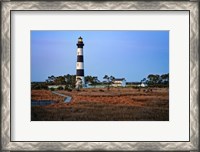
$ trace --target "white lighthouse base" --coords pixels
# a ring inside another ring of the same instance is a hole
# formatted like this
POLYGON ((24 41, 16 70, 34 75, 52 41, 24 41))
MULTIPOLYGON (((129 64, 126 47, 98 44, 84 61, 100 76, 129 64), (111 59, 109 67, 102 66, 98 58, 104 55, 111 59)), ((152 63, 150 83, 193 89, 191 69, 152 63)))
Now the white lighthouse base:
POLYGON ((81 87, 81 88, 85 88, 86 87, 85 82, 84 76, 76 76, 76 88, 81 87))

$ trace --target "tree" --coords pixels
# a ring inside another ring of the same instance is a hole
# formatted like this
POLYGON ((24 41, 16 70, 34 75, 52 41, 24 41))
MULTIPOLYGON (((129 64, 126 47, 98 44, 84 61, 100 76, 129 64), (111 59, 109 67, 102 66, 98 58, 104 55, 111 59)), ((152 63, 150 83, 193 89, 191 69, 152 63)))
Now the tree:
POLYGON ((52 75, 51 77, 50 75, 46 81, 46 84, 49 85, 66 85, 66 88, 70 88, 71 89, 75 88, 76 80, 76 75, 72 75, 68 74, 67 75, 61 76, 56 77, 52 75))
POLYGON ((63 76, 59 76, 55 78, 54 82, 57 86, 58 85, 66 84, 65 77, 63 76))
POLYGON ((143 78, 141 81, 141 83, 146 83, 147 79, 146 81, 146 78, 143 78))
POLYGON ((155 75, 152 74, 148 75, 147 79, 148 77, 148 82, 151 84, 158 84, 160 76, 159 75, 155 75))
POLYGON ((85 76, 85 82, 91 85, 95 86, 99 83, 101 82, 97 79, 99 78, 95 76, 85 76))
POLYGON ((148 75, 147 80, 148 85, 160 87, 165 87, 169 85, 169 73, 167 74, 158 75, 156 74, 157 75, 152 74, 148 75))
POLYGON ((64 76, 64 78, 66 85, 66 89, 73 90, 71 89, 75 88, 76 80, 76 75, 70 75, 68 74, 64 76))
POLYGON ((47 90, 48 88, 47 84, 44 82, 31 82, 31 89, 40 90, 44 89, 47 90))
POLYGON ((103 78, 104 79, 107 81, 107 90, 111 89, 110 88, 111 83, 112 85, 113 79, 116 79, 112 76, 105 75, 103 78))
POLYGON ((93 81, 93 77, 91 76, 85 76, 85 81, 88 83, 92 83, 93 81))
POLYGON ((169 74, 170 73, 161 75, 162 81, 162 83, 167 84, 169 83, 169 74))
POLYGON ((55 78, 53 75, 51 77, 50 75, 46 81, 48 84, 54 84, 55 78))

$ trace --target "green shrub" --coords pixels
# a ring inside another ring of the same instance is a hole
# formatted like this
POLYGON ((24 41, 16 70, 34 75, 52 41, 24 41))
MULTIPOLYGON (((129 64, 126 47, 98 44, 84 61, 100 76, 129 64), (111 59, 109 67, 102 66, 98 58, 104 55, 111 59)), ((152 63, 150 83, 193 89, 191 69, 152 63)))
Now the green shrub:
POLYGON ((64 87, 60 86, 56 89, 61 90, 63 90, 63 88, 64 87))
POLYGON ((55 91, 55 88, 50 88, 51 91, 55 91))

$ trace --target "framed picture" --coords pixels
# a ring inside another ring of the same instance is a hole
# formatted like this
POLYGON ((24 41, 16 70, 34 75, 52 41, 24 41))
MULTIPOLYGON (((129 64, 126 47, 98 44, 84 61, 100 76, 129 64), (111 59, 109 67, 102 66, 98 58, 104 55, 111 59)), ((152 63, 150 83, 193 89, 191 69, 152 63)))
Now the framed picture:
POLYGON ((184 151, 199 150, 199 69, 199 1, 183 1, 171 2, 157 1, 153 2, 141 1, 103 1, 99 2, 91 1, 59 1, 55 2, 45 1, 1 1, 1 45, 2 49, 1 56, 1 139, 1 150, 14 151, 27 150, 35 150, 39 151, 46 150, 64 151, 69 150, 83 151, 100 150, 112 151, 116 150, 123 151, 151 151, 184 151))

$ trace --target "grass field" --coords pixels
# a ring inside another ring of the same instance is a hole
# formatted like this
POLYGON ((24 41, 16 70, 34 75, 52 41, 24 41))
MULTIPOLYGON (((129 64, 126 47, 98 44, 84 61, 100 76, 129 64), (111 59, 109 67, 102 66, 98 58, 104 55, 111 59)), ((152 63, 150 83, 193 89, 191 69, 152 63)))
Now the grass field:
POLYGON ((51 91, 43 90, 31 90, 31 100, 53 100, 57 102, 51 105, 43 106, 31 106, 31 120, 34 121, 169 121, 169 92, 168 88, 152 88, 152 91, 147 92, 145 88, 140 90, 131 88, 112 88, 108 91, 107 89, 91 88, 92 89, 82 89, 81 91, 77 91, 73 90, 72 92, 64 91, 56 91, 58 92, 72 97, 71 103, 64 103, 64 97, 57 95, 51 93, 51 91))

